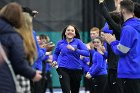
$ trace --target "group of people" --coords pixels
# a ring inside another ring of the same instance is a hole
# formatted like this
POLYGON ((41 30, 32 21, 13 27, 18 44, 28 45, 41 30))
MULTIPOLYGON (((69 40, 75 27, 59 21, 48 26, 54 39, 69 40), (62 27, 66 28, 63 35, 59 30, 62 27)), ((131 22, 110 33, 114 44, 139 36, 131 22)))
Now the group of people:
MULTIPOLYGON (((42 78, 41 73, 42 72, 32 69, 32 67, 31 66, 36 57, 36 50, 35 43, 33 39, 32 32, 32 20, 30 16, 22 11, 22 7, 19 4, 15 3, 10 3, 6 5, 0 10, 0 22, 1 26, 0 27, 0 41, 3 48, 10 62, 14 72, 16 75, 17 80, 19 79, 20 84, 24 85, 23 86, 22 92, 25 91, 28 93, 29 93, 30 89, 30 82, 29 80, 35 81, 39 81, 42 78), (25 32, 25 34, 21 34, 25 32), (22 81, 23 79, 23 83, 22 81), (25 37, 26 36, 28 37, 25 37)), ((0 85, 1 93, 16 93, 16 87, 14 83, 12 75, 10 71, 6 62, 2 62, 0 65, 0 85)), ((6 60, 2 60, 4 61, 6 60)))
POLYGON ((106 20, 104 27, 100 30, 96 27, 91 28, 90 32, 91 40, 88 44, 83 43, 80 39, 79 31, 76 26, 70 24, 65 27, 62 32, 62 40, 58 41, 55 48, 52 57, 51 52, 54 47, 54 44, 50 43, 46 36, 40 35, 38 39, 34 30, 33 32, 32 20, 37 12, 33 13, 34 12, 26 8, 22 8, 19 4, 15 3, 10 3, 3 7, 0 11, 0 42, 5 53, 10 62, 12 68, 14 73, 11 73, 7 63, 5 61, 4 56, 0 52, 0 87, 1 93, 17 93, 16 86, 13 77, 17 80, 21 89, 21 93, 45 93, 45 88, 41 84, 48 85, 44 81, 47 75, 49 66, 55 67, 58 74, 61 87, 63 93, 79 93, 80 83, 84 72, 85 80, 89 83, 88 88, 91 93, 140 93, 140 52, 138 51, 140 46, 140 23, 139 14, 140 12, 136 9, 140 8, 140 5, 130 0, 116 0, 116 11, 109 13, 106 8, 103 0, 99 0, 99 4, 102 14, 106 20), (15 78, 11 75, 14 74, 15 78))
POLYGON ((63 93, 78 93, 79 91, 82 70, 84 70, 86 79, 92 79, 90 84, 94 84, 90 86, 91 88, 92 93, 127 93, 139 93, 140 91, 140 82, 139 84, 140 79, 139 75, 140 55, 138 50, 140 46, 140 32, 139 34, 140 28, 140 22, 138 13, 140 13, 137 9, 140 8, 140 5, 130 0, 116 0, 116 1, 119 5, 115 4, 117 5, 117 10, 110 13, 109 14, 104 4, 104 0, 99 0, 99 5, 101 8, 101 12, 105 18, 106 19, 106 23, 104 27, 103 28, 101 33, 97 32, 90 32, 92 39, 92 41, 86 45, 79 39, 79 35, 78 31, 76 27, 72 25, 69 25, 65 28, 64 29, 62 33, 62 40, 59 41, 56 46, 53 57, 53 61, 52 66, 54 66, 58 65, 57 71, 59 75, 59 78, 61 86, 63 93))
POLYGON ((1 23, 0 30, 0 41, 1 45, 0 60, 0 85, 1 93, 36 93, 34 86, 35 86, 34 83, 38 82, 43 78, 42 75, 42 71, 38 69, 36 69, 36 65, 34 68, 34 66, 37 60, 41 59, 41 61, 45 60, 49 60, 48 59, 47 55, 44 54, 44 51, 52 51, 54 45, 45 45, 45 47, 41 48, 40 47, 36 39, 36 34, 34 30, 33 32, 32 20, 38 12, 37 11, 33 11, 26 7, 22 7, 22 6, 16 3, 10 3, 6 5, 0 10, 0 25, 1 23))

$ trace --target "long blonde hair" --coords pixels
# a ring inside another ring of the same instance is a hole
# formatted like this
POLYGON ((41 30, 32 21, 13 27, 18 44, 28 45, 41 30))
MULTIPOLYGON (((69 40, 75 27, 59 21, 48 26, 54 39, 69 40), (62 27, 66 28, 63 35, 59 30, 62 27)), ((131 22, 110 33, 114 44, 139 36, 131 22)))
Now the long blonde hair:
POLYGON ((30 64, 33 64, 34 60, 37 56, 37 54, 35 42, 33 37, 32 28, 33 27, 32 24, 32 17, 27 13, 23 13, 23 18, 22 27, 18 29, 15 30, 20 33, 22 37, 24 42, 24 46, 27 59, 29 60, 30 64))

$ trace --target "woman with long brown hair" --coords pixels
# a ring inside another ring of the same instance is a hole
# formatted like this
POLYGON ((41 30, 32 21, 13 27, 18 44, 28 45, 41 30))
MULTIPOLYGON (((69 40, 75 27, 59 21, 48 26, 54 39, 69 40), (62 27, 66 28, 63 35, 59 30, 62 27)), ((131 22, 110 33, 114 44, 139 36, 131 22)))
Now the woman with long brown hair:
MULTIPOLYGON (((23 40, 21 36, 18 32, 16 32, 14 28, 20 28, 22 25, 22 10, 20 5, 16 3, 10 3, 8 4, 0 10, 0 41, 6 51, 8 58, 9 59, 14 70, 15 74, 19 74, 26 77, 26 78, 33 79, 35 81, 37 81, 41 79, 41 77, 40 72, 33 70, 29 65, 29 63, 26 57, 23 44, 23 40)), ((15 85, 12 78, 11 73, 8 68, 6 63, 5 62, 1 65, 0 70, 0 87, 1 93, 16 93, 15 85)))

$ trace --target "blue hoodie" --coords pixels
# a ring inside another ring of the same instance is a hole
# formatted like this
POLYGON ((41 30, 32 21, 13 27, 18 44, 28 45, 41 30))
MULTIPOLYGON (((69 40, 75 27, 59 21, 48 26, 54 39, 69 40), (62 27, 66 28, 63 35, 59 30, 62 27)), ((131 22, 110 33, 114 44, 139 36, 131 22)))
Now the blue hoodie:
POLYGON ((38 43, 36 36, 36 32, 34 31, 33 30, 33 34, 36 45, 37 50, 38 58, 42 58, 44 56, 44 52, 47 51, 46 48, 43 48, 41 49, 38 43), (43 51, 42 52, 42 50, 43 50, 43 51))
POLYGON ((77 48, 76 51, 73 51, 69 49, 66 47, 68 44, 68 41, 67 43, 66 39, 64 39, 58 42, 58 45, 57 43, 56 48, 53 55, 53 61, 57 61, 58 63, 58 67, 63 67, 69 69, 82 69, 80 61, 80 55, 87 56, 89 56, 89 54, 88 50, 86 46, 80 39, 74 38, 69 44, 73 46, 75 48, 77 48))
POLYGON ((127 20, 126 20, 122 26, 122 31, 120 41, 115 41, 110 44, 114 53, 120 56, 120 58, 118 64, 118 78, 125 78, 136 79, 140 79, 140 50, 139 52, 140 46, 140 20, 136 18, 131 18, 127 20))
POLYGON ((48 54, 47 56, 46 54, 45 56, 46 50, 43 49, 45 48, 40 48, 41 53, 45 55, 42 55, 42 58, 41 55, 39 59, 39 56, 36 61, 34 63, 33 68, 37 69, 38 70, 42 71, 42 64, 43 60, 48 60, 49 58, 48 54))
POLYGON ((40 48, 40 47, 36 38, 36 33, 37 32, 33 31, 33 34, 36 45, 38 57, 36 61, 34 62, 33 67, 34 68, 38 70, 42 71, 42 63, 43 59, 49 58, 47 57, 49 56, 45 56, 46 50, 46 48, 40 48))
POLYGON ((92 77, 98 76, 101 75, 107 75, 106 62, 106 61, 102 54, 101 54, 97 51, 95 51, 91 50, 92 57, 92 61, 93 63, 91 67, 88 72, 89 72, 92 77))

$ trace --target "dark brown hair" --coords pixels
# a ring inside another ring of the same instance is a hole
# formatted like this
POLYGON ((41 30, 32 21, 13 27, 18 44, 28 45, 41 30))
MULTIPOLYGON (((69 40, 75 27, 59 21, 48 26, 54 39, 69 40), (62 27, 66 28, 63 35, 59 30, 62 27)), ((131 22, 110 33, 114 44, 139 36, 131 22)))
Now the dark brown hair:
POLYGON ((124 0, 120 2, 121 9, 126 9, 128 12, 132 12, 133 14, 134 10, 134 2, 130 0, 124 0))
POLYGON ((75 27, 77 26, 71 25, 67 25, 63 30, 62 35, 62 39, 65 39, 66 37, 65 33, 67 28, 70 26, 74 27, 76 36, 73 38, 77 38, 80 39, 80 37, 79 30, 75 27))
POLYGON ((109 13, 111 17, 115 22, 116 23, 119 25, 123 24, 122 23, 121 15, 120 12, 112 11, 114 12, 111 12, 109 13))
POLYGON ((135 2, 134 5, 134 13, 136 17, 140 18, 140 3, 135 2))
POLYGON ((20 5, 16 3, 10 3, 8 4, 1 9, 0 13, 0 17, 4 18, 6 20, 13 26, 17 28, 20 28, 22 24, 22 9, 20 5))
POLYGON ((102 37, 98 36, 99 37, 94 38, 92 42, 94 42, 95 39, 99 39, 103 45, 104 39, 103 41, 102 37))

